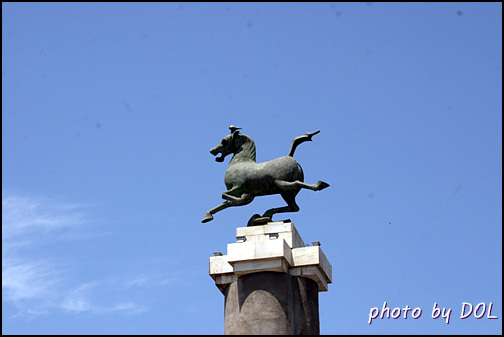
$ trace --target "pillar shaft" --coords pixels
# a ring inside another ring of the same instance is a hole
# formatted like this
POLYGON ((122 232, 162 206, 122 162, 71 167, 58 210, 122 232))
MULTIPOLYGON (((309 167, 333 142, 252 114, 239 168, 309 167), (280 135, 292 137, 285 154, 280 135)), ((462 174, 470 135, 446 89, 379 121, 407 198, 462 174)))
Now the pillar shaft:
POLYGON ((275 335, 319 335, 318 286, 316 282, 310 279, 277 272, 259 272, 241 276, 227 287, 225 291, 225 314, 224 335, 262 335, 266 334, 275 335))

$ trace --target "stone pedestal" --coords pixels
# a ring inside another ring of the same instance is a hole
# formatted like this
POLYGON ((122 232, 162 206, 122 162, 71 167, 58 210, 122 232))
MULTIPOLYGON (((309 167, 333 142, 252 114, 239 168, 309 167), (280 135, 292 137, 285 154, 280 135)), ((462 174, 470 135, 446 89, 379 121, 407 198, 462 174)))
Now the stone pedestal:
POLYGON ((332 267, 322 251, 318 242, 314 242, 312 246, 305 245, 292 222, 271 222, 265 225, 249 227, 240 227, 236 229, 236 243, 227 244, 227 255, 217 252, 210 259, 210 275, 215 281, 216 285, 225 296, 225 334, 319 334, 318 292, 327 291, 332 279, 332 267))

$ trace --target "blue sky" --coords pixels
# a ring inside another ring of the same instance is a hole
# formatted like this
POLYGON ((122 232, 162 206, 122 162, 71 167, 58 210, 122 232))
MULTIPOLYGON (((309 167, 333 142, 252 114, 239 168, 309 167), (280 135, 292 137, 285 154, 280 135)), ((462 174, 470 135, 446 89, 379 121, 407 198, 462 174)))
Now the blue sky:
POLYGON ((245 226, 251 215, 284 204, 279 196, 258 197, 250 205, 223 210, 210 223, 200 223, 206 211, 220 203, 227 161, 217 164, 208 151, 229 133, 228 125, 235 124, 256 141, 258 163, 286 155, 294 137, 321 129, 320 134, 298 148, 294 157, 302 165, 307 183, 324 180, 332 186, 320 192, 302 190, 297 198, 301 211, 273 217, 278 220, 291 218, 306 243, 318 240, 333 267, 333 282, 326 293, 319 293, 321 334, 502 334, 502 3, 24 3, 2 3, 2 333, 7 334, 221 334, 223 330, 223 297, 208 275, 208 258, 235 240, 235 228, 245 226), (368 325, 370 309, 386 303, 391 308, 422 308, 420 318, 376 319, 368 325), (492 305, 492 319, 460 318, 463 303, 492 305), (452 309, 450 322, 432 318, 433 305, 452 309))

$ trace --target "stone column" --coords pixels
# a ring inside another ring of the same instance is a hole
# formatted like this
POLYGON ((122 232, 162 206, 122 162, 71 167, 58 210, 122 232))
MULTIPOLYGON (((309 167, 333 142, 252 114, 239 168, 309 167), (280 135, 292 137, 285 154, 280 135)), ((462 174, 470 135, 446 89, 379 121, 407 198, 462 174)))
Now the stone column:
POLYGON ((332 267, 320 248, 320 243, 314 242, 314 246, 306 246, 291 222, 272 222, 262 226, 244 227, 237 228, 237 242, 228 244, 227 255, 216 253, 210 259, 210 275, 225 297, 225 305, 224 334, 250 334, 254 335, 267 334, 319 334, 318 291, 326 291, 332 278, 332 267))

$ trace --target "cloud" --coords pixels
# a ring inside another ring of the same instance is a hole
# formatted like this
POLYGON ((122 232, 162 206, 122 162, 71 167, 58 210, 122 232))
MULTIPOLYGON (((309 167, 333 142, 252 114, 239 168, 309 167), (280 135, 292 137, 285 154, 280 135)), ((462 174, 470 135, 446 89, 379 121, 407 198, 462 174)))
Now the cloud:
MULTIPOLYGON (((127 302, 120 302, 108 304, 106 303, 96 304, 99 302, 94 297, 100 296, 101 293, 106 292, 111 296, 117 295, 117 293, 123 293, 117 290, 123 282, 113 281, 112 280, 99 282, 95 281, 93 282, 82 284, 68 294, 62 302, 62 308, 67 312, 81 313, 83 312, 97 314, 117 312, 130 313, 128 314, 146 312, 146 307, 137 304, 131 301, 127 302)), ((127 284, 129 281, 125 279, 124 283, 127 284)))
POLYGON ((2 196, 2 302, 12 303, 18 311, 14 316, 29 314, 41 314, 55 312, 76 313, 121 313, 132 314, 144 312, 147 308, 128 299, 130 295, 129 290, 158 283, 152 277, 136 275, 132 277, 121 275, 122 277, 93 273, 94 280, 85 279, 90 272, 84 268, 84 262, 91 257, 76 253, 75 249, 80 245, 86 247, 93 244, 89 238, 99 236, 105 237, 103 233, 93 230, 95 224, 85 212, 86 206, 81 204, 67 203, 43 197, 33 197, 6 195, 3 191, 2 196))
POLYGON ((7 300, 18 304, 23 301, 28 300, 41 300, 49 296, 51 289, 55 287, 57 282, 55 275, 57 274, 52 265, 43 261, 24 261, 14 258, 2 258, 2 296, 7 300))
POLYGON ((69 229, 75 229, 81 226, 87 222, 85 218, 84 213, 80 210, 85 206, 76 204, 67 204, 44 198, 34 198, 14 196, 6 196, 2 194, 2 241, 3 247, 13 248, 30 244, 46 242, 42 240, 49 238, 54 241, 56 235, 69 229))
POLYGON ((62 274, 64 271, 58 262, 44 256, 42 246, 49 243, 55 244, 58 232, 67 229, 75 228, 85 223, 83 213, 78 211, 79 206, 75 204, 65 204, 42 198, 33 198, 14 196, 7 196, 2 192, 2 301, 8 301, 12 303, 22 311, 38 312, 45 311, 42 307, 47 308, 53 306, 53 301, 57 296, 62 274))

